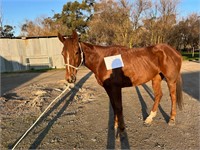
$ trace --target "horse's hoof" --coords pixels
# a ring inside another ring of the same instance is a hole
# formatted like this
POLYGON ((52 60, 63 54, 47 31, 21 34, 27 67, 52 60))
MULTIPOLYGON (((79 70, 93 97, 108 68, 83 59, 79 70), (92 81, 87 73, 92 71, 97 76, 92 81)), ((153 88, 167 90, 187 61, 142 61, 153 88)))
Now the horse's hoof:
POLYGON ((174 126, 175 124, 175 120, 171 119, 170 119, 168 123, 169 126, 174 126))
POLYGON ((153 124, 151 123, 147 123, 145 122, 142 124, 146 127, 149 127, 153 124))
POLYGON ((119 140, 117 139, 121 138, 125 136, 125 128, 121 129, 119 127, 116 131, 116 139, 119 140))
POLYGON ((121 132, 120 133, 120 138, 123 139, 126 137, 126 133, 125 130, 121 132))
POLYGON ((122 131, 118 130, 116 134, 116 141, 120 141, 124 139, 125 137, 126 139, 126 131, 124 130, 122 131))
POLYGON ((116 131, 116 136, 115 137, 117 141, 119 141, 120 133, 118 128, 116 131))
POLYGON ((153 120, 153 119, 149 117, 148 116, 144 122, 144 125, 148 125, 147 126, 151 125, 151 124, 153 120))
POLYGON ((151 125, 151 123, 148 123, 144 122, 144 126, 146 127, 150 127, 151 125))

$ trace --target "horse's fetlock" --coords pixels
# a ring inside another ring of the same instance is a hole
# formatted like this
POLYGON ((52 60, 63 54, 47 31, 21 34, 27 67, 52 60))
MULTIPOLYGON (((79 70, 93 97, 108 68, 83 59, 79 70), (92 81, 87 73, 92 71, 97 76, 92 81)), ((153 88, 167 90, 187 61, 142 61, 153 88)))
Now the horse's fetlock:
POLYGON ((150 113, 150 114, 146 119, 144 123, 147 124, 151 124, 153 120, 154 116, 155 117, 157 113, 157 111, 153 112, 152 110, 150 113))
POLYGON ((114 129, 117 129, 118 127, 118 122, 115 122, 114 125, 114 129))
POLYGON ((151 111, 149 117, 153 118, 152 119, 156 116, 157 112, 158 111, 153 111, 155 112, 151 111))

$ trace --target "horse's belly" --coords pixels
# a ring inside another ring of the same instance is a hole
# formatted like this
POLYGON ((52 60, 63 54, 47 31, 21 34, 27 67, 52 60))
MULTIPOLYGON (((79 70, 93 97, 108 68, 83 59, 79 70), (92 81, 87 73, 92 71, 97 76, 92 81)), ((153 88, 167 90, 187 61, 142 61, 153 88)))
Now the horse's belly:
POLYGON ((145 83, 153 79, 159 72, 155 70, 151 72, 137 73, 133 73, 128 75, 129 78, 132 83, 133 86, 137 86, 145 83))

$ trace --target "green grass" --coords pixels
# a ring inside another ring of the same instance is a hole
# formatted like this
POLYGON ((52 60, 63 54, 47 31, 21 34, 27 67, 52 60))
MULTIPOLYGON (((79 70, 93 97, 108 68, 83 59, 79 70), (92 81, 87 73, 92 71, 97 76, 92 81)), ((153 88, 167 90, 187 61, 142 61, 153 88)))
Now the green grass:
POLYGON ((189 52, 181 52, 182 56, 183 56, 183 60, 191 60, 189 61, 196 60, 200 60, 199 56, 200 54, 199 52, 195 52, 194 55, 194 57, 193 57, 191 52, 187 53, 189 52))

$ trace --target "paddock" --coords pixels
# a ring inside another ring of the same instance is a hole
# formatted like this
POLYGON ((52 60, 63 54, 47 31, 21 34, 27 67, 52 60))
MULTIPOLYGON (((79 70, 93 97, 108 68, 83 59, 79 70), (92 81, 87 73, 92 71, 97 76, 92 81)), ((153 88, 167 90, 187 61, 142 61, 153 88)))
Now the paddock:
MULTIPOLYGON (((123 97, 124 117, 126 126, 125 137, 115 140, 115 131, 113 128, 113 111, 109 103, 109 99, 106 93, 102 87, 98 85, 94 76, 88 69, 82 66, 77 75, 77 79, 76 86, 66 93, 64 97, 57 101, 38 123, 22 141, 17 147, 17 149, 199 149, 200 145, 199 136, 200 105, 199 94, 199 82, 200 64, 195 62, 184 61, 182 67, 184 107, 182 111, 178 110, 176 125, 172 127, 167 124, 169 119, 170 107, 171 102, 166 82, 162 81, 163 96, 160 103, 157 116, 151 126, 144 126, 143 122, 150 112, 153 102, 153 94, 150 82, 137 87, 123 88, 123 97)), ((42 72, 16 73, 2 74, 1 79, 2 88, 1 91, 0 105, 1 109, 0 113, 1 117, 1 149, 5 149, 12 148, 13 145, 32 124, 40 114, 55 97, 60 94, 65 87, 65 82, 64 78, 65 70, 52 70, 50 71, 42 72)))

